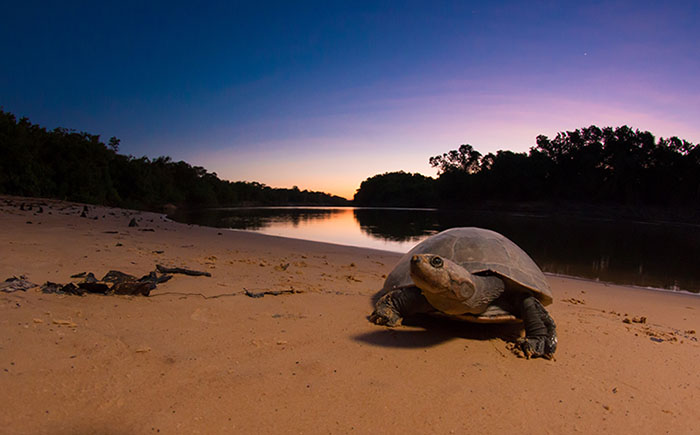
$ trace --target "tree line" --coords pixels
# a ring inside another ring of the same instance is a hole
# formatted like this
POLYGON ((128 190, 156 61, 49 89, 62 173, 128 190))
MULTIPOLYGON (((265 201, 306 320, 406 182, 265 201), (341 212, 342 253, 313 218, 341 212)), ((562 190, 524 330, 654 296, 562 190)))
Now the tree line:
POLYGON ((25 196, 53 198, 88 203, 158 211, 165 203, 183 207, 208 207, 242 205, 346 205, 348 200, 325 193, 301 190, 295 186, 291 189, 273 188, 257 182, 227 181, 199 166, 193 166, 183 161, 174 162, 170 157, 164 156, 155 159, 119 154, 119 140, 113 136, 105 145, 97 135, 60 128, 48 130, 32 123, 26 118, 17 119, 13 114, 0 110, 0 193, 25 196))
POLYGON ((361 185, 354 198, 357 205, 374 206, 419 206, 458 207, 475 206, 486 201, 510 203, 541 202, 568 202, 628 206, 676 207, 696 210, 700 204, 700 146, 676 137, 656 139, 649 131, 634 130, 627 126, 601 128, 594 125, 585 128, 559 133, 552 139, 540 134, 527 154, 503 150, 483 155, 468 144, 429 159, 431 166, 439 169, 437 178, 402 172, 387 173, 368 178, 361 185))

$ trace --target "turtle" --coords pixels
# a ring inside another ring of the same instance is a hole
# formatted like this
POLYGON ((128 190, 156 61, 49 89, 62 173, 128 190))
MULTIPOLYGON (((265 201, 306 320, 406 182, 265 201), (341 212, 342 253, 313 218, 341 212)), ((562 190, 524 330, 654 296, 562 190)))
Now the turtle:
POLYGON ((552 293, 544 274, 532 259, 519 247, 504 236, 494 231, 473 227, 449 228, 422 241, 401 258, 385 281, 369 320, 374 323, 393 327, 401 325, 403 318, 419 314, 437 314, 480 323, 523 322, 526 336, 518 340, 517 345, 528 359, 532 357, 552 358, 557 346, 556 325, 544 307, 552 303, 552 293))

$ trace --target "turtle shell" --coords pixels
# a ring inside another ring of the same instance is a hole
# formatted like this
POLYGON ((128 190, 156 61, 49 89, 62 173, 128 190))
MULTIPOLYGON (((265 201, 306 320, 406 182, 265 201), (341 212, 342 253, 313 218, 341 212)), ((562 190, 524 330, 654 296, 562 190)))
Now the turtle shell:
POLYGON ((434 235, 421 242, 403 256, 385 281, 382 293, 398 288, 415 285, 409 274, 410 260, 414 254, 435 254, 451 260, 475 275, 495 275, 504 280, 508 291, 531 291, 544 306, 552 303, 552 293, 545 277, 540 269, 535 263, 520 247, 502 235, 493 231, 474 227, 463 228, 453 228, 434 235))

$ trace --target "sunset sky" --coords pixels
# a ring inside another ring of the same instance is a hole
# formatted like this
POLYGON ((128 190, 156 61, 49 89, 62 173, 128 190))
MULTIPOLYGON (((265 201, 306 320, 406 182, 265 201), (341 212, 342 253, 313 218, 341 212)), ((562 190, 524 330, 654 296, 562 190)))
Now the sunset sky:
POLYGON ((505 2, 429 1, 340 1, 223 2, 205 7, 194 2, 22 2, 4 2, 0 19, 0 108, 51 129, 59 126, 121 139, 121 153, 153 157, 164 155, 208 168, 224 179, 256 181, 272 186, 326 191, 350 198, 362 180, 378 173, 400 170, 435 175, 427 159, 469 142, 483 154, 501 149, 528 151, 538 134, 553 136, 558 132, 592 125, 609 126, 629 125, 665 137, 675 135, 698 144, 700 135, 700 3, 696 1, 505 2))

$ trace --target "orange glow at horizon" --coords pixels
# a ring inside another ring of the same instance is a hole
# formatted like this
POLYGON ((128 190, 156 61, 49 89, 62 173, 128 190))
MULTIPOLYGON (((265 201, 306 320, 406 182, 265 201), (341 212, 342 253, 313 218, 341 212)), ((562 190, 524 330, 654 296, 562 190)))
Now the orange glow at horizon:
POLYGON ((254 231, 275 236, 290 237, 300 239, 351 246, 359 246, 367 248, 396 252, 406 252, 415 244, 417 239, 410 239, 403 242, 373 237, 361 237, 360 234, 364 232, 355 216, 353 208, 337 208, 321 207, 325 210, 331 210, 332 216, 324 215, 303 220, 294 223, 287 221, 279 221, 271 222, 266 226, 254 231), (358 240, 363 240, 359 244, 358 240))
POLYGON ((460 144, 469 143, 483 154, 500 150, 527 152, 535 144, 537 135, 542 134, 552 137, 558 132, 596 125, 600 127, 625 125, 650 132, 658 137, 678 136, 696 143, 700 137, 700 127, 673 118, 639 108, 580 99, 524 94, 468 100, 453 98, 436 101, 430 96, 422 103, 390 114, 391 122, 376 120, 369 114, 352 120, 354 128, 350 135, 344 128, 348 119, 324 118, 315 121, 324 124, 326 129, 333 130, 337 122, 337 135, 327 134, 320 137, 293 137, 263 140, 241 147, 222 144, 215 150, 204 150, 192 155, 190 160, 231 181, 256 181, 272 187, 290 188, 297 185, 301 190, 320 191, 352 199, 361 182, 374 175, 392 171, 418 172, 427 176, 436 176, 436 170, 428 165, 429 158, 457 148, 460 144))

